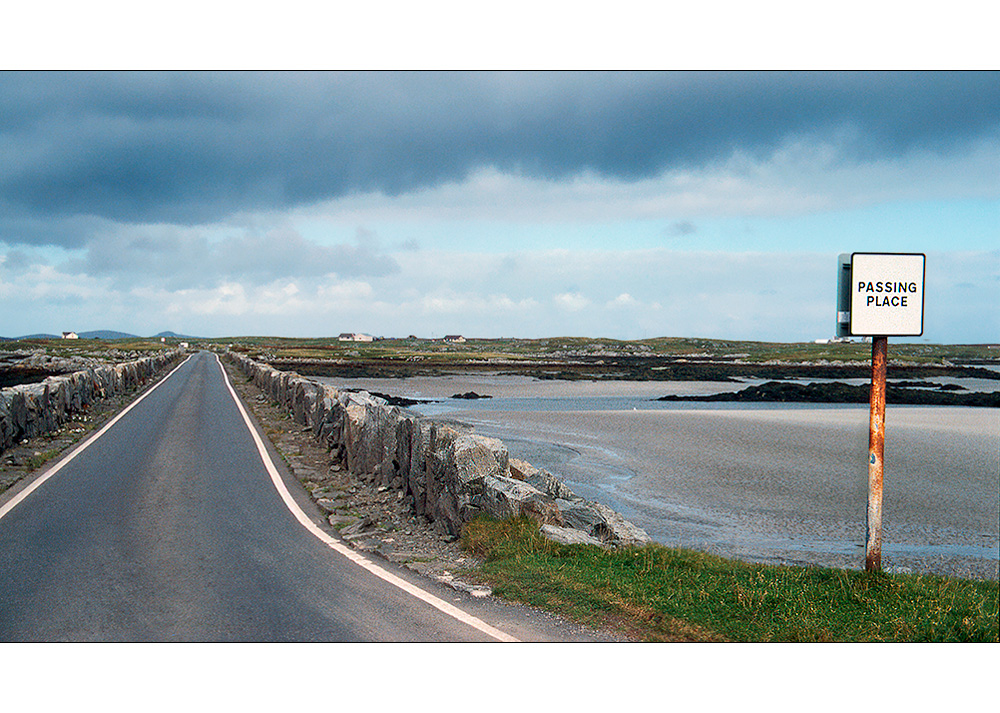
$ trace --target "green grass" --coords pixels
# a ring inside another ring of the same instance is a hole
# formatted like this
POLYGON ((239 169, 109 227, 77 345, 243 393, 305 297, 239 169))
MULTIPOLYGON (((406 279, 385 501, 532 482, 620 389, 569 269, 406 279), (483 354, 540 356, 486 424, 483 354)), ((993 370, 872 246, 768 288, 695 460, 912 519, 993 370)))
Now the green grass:
MULTIPOLYGON (((750 362, 773 360, 797 362, 829 361, 834 362, 854 361, 867 362, 870 358, 870 345, 857 342, 827 344, 767 342, 696 338, 659 337, 641 340, 618 340, 606 338, 556 337, 536 339, 504 338, 481 339, 471 338, 465 343, 453 344, 426 338, 391 338, 369 343, 340 342, 335 336, 312 338, 290 338, 271 336, 242 336, 207 339, 187 339, 193 348, 233 349, 256 357, 352 360, 356 359, 411 358, 446 364, 465 361, 474 362, 497 358, 543 360, 609 354, 620 355, 676 357, 709 356, 720 358, 737 358, 750 362)), ((146 353, 176 346, 182 340, 170 338, 164 342, 148 339, 90 340, 23 340, 0 344, 0 350, 41 349, 50 354, 69 356, 75 354, 115 360, 122 351, 146 353)), ((981 345, 942 345, 898 342, 890 344, 890 359, 938 365, 946 360, 999 359, 1000 351, 981 345)))
POLYGON ((595 546, 559 545, 539 536, 536 525, 525 519, 496 522, 483 519, 468 524, 463 533, 462 546, 486 560, 479 574, 499 596, 543 608, 592 626, 614 628, 646 641, 826 642, 998 642, 998 583, 922 575, 904 575, 805 567, 787 567, 745 563, 698 552, 652 545, 608 551, 595 546))
POLYGON ((33 472, 60 453, 60 449, 48 449, 44 451, 34 454, 28 458, 25 464, 26 467, 29 472, 33 472))
MULTIPOLYGON (((458 345, 427 339, 386 339, 370 343, 339 342, 336 338, 298 339, 271 337, 237 337, 199 342, 200 346, 226 346, 233 343, 235 349, 257 357, 265 354, 271 358, 350 359, 408 358, 442 364, 483 361, 488 359, 547 360, 608 354, 619 355, 676 357, 711 356, 718 358, 738 358, 748 362, 775 360, 791 362, 869 362, 871 355, 871 345, 858 342, 826 344, 761 342, 692 338, 660 338, 632 341, 597 338, 557 337, 541 339, 471 339, 458 345)), ((892 342, 890 354, 891 359, 938 365, 946 360, 1000 359, 1000 351, 980 345, 939 345, 892 342)))

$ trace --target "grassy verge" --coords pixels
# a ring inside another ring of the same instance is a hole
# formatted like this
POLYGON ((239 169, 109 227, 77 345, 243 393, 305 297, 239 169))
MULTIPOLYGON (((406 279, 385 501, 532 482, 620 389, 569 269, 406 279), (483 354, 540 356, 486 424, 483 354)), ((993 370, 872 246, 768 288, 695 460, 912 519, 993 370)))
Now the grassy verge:
POLYGON ((858 571, 749 564, 702 553, 654 545, 610 551, 592 546, 564 546, 543 539, 529 520, 498 521, 478 520, 467 525, 462 539, 464 547, 486 560, 480 574, 499 596, 543 608, 592 626, 610 627, 646 641, 828 642, 998 642, 998 583, 920 575, 870 574, 858 571))

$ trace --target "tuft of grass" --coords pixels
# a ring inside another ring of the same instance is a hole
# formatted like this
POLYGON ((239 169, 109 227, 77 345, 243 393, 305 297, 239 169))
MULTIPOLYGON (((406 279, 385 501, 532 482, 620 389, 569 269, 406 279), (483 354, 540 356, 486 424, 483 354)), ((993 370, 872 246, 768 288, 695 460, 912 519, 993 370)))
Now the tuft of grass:
POLYGON ((525 518, 500 522, 482 519, 467 524, 461 540, 464 547, 485 561, 479 575, 502 597, 544 608, 590 626, 614 628, 641 640, 654 641, 832 642, 998 642, 998 582, 966 580, 926 575, 909 575, 745 563, 700 552, 653 545, 608 550, 595 546, 557 544, 539 536, 535 523, 525 518))
POLYGON ((55 448, 51 448, 44 451, 36 453, 27 458, 25 465, 26 469, 30 472, 35 471, 60 453, 61 449, 55 448))

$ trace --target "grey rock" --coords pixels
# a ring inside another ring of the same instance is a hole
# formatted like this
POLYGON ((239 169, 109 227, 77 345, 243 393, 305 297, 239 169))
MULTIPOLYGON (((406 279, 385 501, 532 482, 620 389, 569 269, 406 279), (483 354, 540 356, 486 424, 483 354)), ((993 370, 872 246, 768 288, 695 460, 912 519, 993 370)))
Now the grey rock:
POLYGON ((321 498, 316 500, 317 505, 328 513, 332 513, 345 508, 347 503, 344 499, 335 499, 321 498))
POLYGON ((549 472, 535 467, 524 461, 516 459, 510 459, 511 476, 524 481, 543 493, 555 499, 572 500, 577 497, 562 481, 549 472))
POLYGON ((558 508, 553 500, 525 482, 511 478, 487 476, 484 480, 484 488, 483 509, 498 520, 525 515, 541 523, 559 524, 563 522, 558 508))
POLYGON ((577 529, 561 527, 549 524, 543 524, 540 528, 539 532, 546 538, 561 544, 572 545, 576 544, 593 545, 606 548, 608 546, 600 540, 585 533, 577 529))
POLYGON ((330 525, 336 528, 342 528, 356 524, 360 520, 357 517, 349 515, 331 514, 328 520, 330 525))
POLYGON ((344 527, 340 530, 340 534, 346 539, 368 536, 374 528, 374 523, 370 518, 365 517, 355 523, 344 527))
POLYGON ((589 504, 601 515, 603 522, 598 524, 591 533, 605 542, 610 542, 617 545, 642 545, 651 542, 650 536, 643 530, 629 521, 612 509, 600 503, 594 502, 589 504))
POLYGON ((603 518, 599 512, 591 506, 591 504, 581 498, 570 500, 556 499, 556 503, 566 526, 583 531, 589 534, 597 525, 603 522, 603 518))
POLYGON ((564 522, 568 526, 582 531, 606 543, 616 545, 641 545, 652 541, 646 532, 627 520, 612 509, 602 504, 578 498, 572 501, 560 500, 556 501, 564 522))

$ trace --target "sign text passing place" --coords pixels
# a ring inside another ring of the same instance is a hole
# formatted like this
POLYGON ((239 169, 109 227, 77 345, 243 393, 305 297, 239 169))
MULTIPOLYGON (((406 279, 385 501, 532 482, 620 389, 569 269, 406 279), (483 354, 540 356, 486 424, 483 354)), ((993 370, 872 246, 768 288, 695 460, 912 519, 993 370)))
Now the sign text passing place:
POLYGON ((853 336, 920 336, 923 331, 923 318, 925 254, 875 253, 853 253, 851 257, 851 298, 850 331, 853 336))

